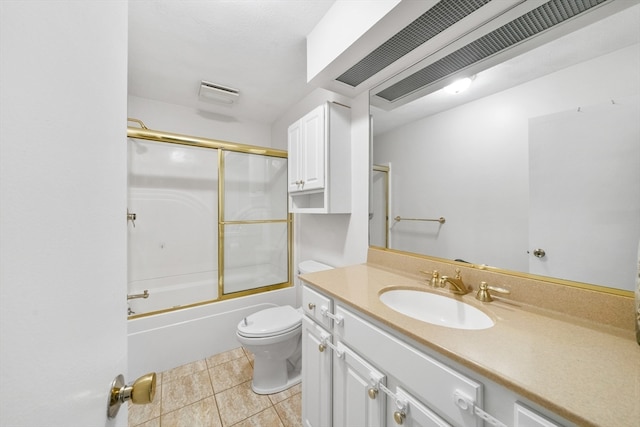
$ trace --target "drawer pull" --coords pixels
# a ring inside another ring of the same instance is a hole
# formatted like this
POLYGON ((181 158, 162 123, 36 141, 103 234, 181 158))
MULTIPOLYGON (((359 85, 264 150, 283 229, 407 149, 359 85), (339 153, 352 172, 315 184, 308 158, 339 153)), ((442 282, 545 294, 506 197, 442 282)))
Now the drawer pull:
POLYGON ((322 342, 321 345, 320 343, 318 347, 319 351, 320 352, 324 352, 324 351, 326 347, 322 342))
POLYGON ((406 413, 403 411, 395 411, 393 415, 394 419, 394 420, 398 425, 402 425, 406 417, 406 413))
POLYGON ((309 304, 308 302, 308 306, 309 310, 314 310, 316 306, 315 304, 310 302, 309 304))
POLYGON ((337 325, 341 325, 344 319, 342 316, 333 314, 328 311, 327 307, 323 306, 321 308, 321 312, 322 316, 327 317, 334 320, 335 321, 337 325))

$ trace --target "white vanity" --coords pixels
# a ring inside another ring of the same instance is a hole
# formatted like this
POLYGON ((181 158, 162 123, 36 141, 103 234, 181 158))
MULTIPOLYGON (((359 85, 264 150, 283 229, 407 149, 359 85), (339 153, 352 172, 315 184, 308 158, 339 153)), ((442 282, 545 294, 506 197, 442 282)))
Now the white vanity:
POLYGON ((406 275, 370 263, 302 276, 303 282, 303 425, 308 427, 379 426, 491 426, 538 427, 586 425, 637 426, 640 419, 640 347, 629 339, 530 311, 504 301, 485 303, 475 301, 473 292, 463 296, 449 296, 475 306, 490 316, 495 323, 493 327, 480 330, 453 329, 422 322, 396 312, 380 302, 379 295, 390 288, 402 288, 432 291, 419 276, 406 275))

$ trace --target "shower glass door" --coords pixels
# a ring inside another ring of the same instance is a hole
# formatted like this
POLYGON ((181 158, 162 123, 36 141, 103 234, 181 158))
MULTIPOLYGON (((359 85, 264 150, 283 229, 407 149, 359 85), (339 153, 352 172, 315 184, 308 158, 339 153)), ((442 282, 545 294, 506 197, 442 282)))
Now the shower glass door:
POLYGON ((252 289, 278 286, 289 282, 289 255, 291 227, 287 207, 287 160, 284 158, 227 151, 223 151, 220 160, 220 170, 224 176, 219 205, 219 242, 220 248, 219 269, 220 273, 219 282, 221 296, 235 294, 250 293, 252 289))
POLYGON ((128 225, 128 315, 139 315, 186 306, 203 301, 210 301, 218 298, 218 244, 218 230, 216 226, 218 213, 218 150, 129 139, 128 148, 128 211, 131 216, 128 225))

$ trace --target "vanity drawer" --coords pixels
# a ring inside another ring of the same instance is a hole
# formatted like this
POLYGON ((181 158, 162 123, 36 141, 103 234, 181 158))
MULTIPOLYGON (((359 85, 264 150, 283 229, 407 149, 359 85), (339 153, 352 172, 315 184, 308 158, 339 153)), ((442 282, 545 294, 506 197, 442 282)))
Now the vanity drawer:
POLYGON ((308 286, 304 285, 302 291, 302 305, 304 313, 311 318, 328 329, 332 329, 332 320, 329 316, 323 315, 323 309, 330 313, 333 313, 333 304, 331 299, 309 288, 308 286))
POLYGON ((515 420, 514 425, 516 427, 560 427, 560 425, 546 418, 523 405, 519 402, 515 402, 515 406, 514 416, 515 420))
POLYGON ((335 326, 334 331, 345 343, 375 365, 384 367, 387 374, 394 377, 422 402, 451 424, 458 426, 482 426, 482 420, 457 406, 454 399, 454 393, 456 392, 475 402, 479 408, 483 408, 483 389, 482 384, 470 379, 446 365, 421 352, 387 332, 382 330, 340 305, 336 305, 336 315, 344 320, 335 326))

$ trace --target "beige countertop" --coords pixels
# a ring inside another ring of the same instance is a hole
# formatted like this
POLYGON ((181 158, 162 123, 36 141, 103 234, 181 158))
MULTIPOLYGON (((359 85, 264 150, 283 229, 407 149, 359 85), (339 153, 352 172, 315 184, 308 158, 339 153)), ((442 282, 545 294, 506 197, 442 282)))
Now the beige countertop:
POLYGON ((445 291, 436 291, 464 301, 479 308, 492 317, 496 325, 486 330, 462 330, 433 325, 402 315, 381 303, 378 296, 384 290, 391 287, 403 287, 432 290, 425 282, 411 275, 370 264, 363 264, 303 275, 302 279, 326 294, 352 307, 445 356, 500 384, 580 426, 640 427, 640 347, 634 340, 633 333, 615 333, 588 323, 540 313, 508 300, 496 300, 490 303, 481 303, 474 298, 475 292, 460 297, 445 291))

